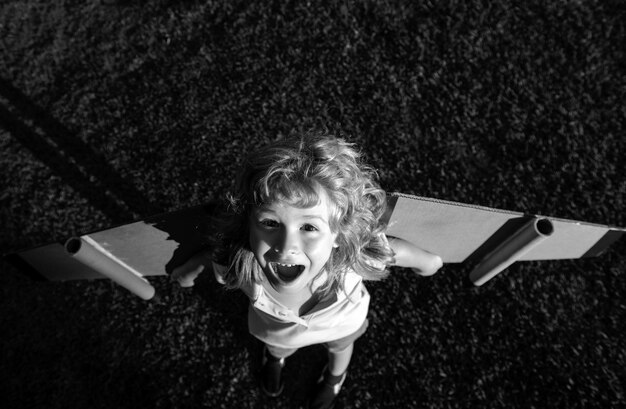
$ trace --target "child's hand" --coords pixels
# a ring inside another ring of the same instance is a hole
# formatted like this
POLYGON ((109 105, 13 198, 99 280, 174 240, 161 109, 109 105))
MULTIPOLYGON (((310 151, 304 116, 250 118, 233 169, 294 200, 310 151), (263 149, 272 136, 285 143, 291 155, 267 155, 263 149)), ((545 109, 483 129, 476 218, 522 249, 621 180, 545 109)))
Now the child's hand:
POLYGON ((198 276, 199 274, 203 272, 207 264, 210 260, 207 263, 207 257, 202 253, 198 253, 192 257, 183 264, 175 268, 172 273, 171 277, 179 283, 181 287, 190 287, 194 286, 194 281, 198 276))
POLYGON ((389 242, 390 246, 395 254, 395 266, 410 268, 420 276, 432 276, 444 265, 440 256, 430 253, 404 240, 390 237, 389 242))

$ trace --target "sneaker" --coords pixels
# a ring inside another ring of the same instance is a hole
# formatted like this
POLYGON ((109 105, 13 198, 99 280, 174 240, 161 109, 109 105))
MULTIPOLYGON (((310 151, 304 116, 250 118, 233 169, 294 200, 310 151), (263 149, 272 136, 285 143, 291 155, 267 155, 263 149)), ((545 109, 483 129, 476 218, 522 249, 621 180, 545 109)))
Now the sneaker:
POLYGON ((332 409, 335 405, 335 399, 339 393, 347 375, 347 371, 338 376, 331 375, 326 365, 322 374, 322 375, 318 381, 313 399, 309 403, 309 409, 332 409))
POLYGON ((261 386, 263 391, 267 396, 276 397, 282 393, 284 387, 284 383, 282 377, 282 370, 285 365, 285 358, 276 358, 270 354, 266 347, 264 347, 262 361, 261 386))

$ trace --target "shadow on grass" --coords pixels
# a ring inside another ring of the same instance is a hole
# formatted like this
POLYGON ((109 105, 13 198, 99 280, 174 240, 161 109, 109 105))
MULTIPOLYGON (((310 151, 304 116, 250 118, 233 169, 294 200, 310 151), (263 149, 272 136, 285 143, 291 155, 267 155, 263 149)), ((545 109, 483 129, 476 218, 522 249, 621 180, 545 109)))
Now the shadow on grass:
POLYGON ((116 172, 101 155, 95 152, 75 134, 32 101, 23 93, 4 78, 0 78, 0 96, 8 102, 9 108, 0 104, 0 125, 4 128, 39 160, 61 177, 69 185, 112 220, 117 223, 132 220, 141 215, 158 213, 157 207, 151 203, 130 183, 116 172))
POLYGON ((145 220, 146 223, 168 234, 167 240, 175 241, 178 245, 171 258, 165 265, 165 270, 168 275, 172 274, 173 269, 183 264, 196 253, 207 247, 207 240, 210 232, 211 218, 220 204, 218 201, 211 201, 206 204, 150 217, 145 220))

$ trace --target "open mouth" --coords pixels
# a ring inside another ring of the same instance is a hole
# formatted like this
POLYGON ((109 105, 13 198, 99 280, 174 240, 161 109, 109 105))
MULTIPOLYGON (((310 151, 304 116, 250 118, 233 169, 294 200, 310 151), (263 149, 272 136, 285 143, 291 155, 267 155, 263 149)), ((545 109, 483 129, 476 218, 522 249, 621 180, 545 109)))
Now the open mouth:
POLYGON ((290 264, 284 264, 273 262, 269 264, 278 277, 283 281, 288 283, 295 280, 301 274, 304 269, 304 265, 290 264))

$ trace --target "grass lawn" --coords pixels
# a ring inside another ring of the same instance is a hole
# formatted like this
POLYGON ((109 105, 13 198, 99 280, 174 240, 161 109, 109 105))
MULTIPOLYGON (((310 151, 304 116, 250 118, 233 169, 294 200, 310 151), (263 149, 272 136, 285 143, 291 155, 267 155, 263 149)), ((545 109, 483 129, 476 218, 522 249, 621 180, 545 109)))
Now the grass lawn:
MULTIPOLYGON (((626 134, 626 3, 614 0, 496 2, 346 1, 309 2, 117 0, 60 1, 5 0, 0 6, 0 250, 5 253, 220 198, 228 192, 241 157, 252 148, 295 131, 322 125, 358 144, 379 174, 384 189, 448 200, 626 227, 626 134)), ((367 285, 372 297, 369 331, 359 342, 338 407, 372 408, 565 407, 621 408, 626 406, 626 239, 597 259, 518 263, 479 289, 467 281, 470 266, 449 264, 433 278, 420 278, 398 267, 387 281, 367 285)), ((204 277, 193 290, 177 288, 164 277, 151 279, 159 298, 145 302, 105 280, 56 283, 31 281, 3 261, 0 274, 0 406, 4 408, 199 408, 302 408, 325 358, 319 345, 303 349, 288 361, 286 391, 278 400, 265 399, 257 386, 259 346, 246 329, 247 299, 237 292, 226 292, 204 277)))

